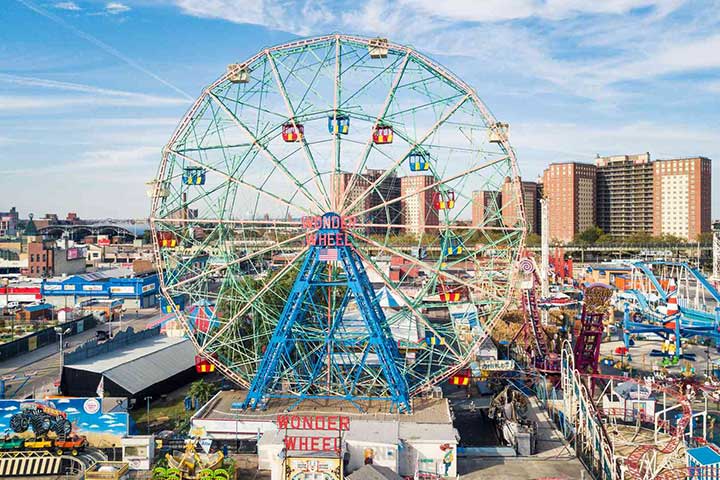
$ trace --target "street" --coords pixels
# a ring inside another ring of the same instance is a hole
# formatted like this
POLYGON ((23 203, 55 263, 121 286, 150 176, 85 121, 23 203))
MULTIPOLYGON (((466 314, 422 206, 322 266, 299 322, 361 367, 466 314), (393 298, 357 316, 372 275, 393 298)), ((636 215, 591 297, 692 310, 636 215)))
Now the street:
MULTIPOLYGON (((0 378, 5 378, 6 388, 6 397, 11 398, 43 398, 44 396, 57 394, 57 388, 54 384, 59 380, 60 370, 60 344, 56 342, 0 363, 0 378), (26 375, 31 377, 24 385, 26 375), (16 379, 8 379, 13 375, 17 375, 16 379)), ((65 352, 71 352, 80 345, 94 338, 98 330, 112 331, 112 335, 131 327, 136 331, 145 329, 148 324, 162 315, 157 309, 146 309, 136 313, 128 313, 123 316, 122 322, 113 322, 109 324, 100 324, 91 329, 70 337, 63 338, 63 343, 66 343, 65 352)))

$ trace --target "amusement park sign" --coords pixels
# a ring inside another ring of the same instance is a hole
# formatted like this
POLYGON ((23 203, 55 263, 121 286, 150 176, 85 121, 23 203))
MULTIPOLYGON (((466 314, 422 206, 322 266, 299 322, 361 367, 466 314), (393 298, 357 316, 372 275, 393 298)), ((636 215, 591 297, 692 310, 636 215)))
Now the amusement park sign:
POLYGON ((278 415, 277 422, 278 429, 326 431, 334 431, 338 432, 338 437, 316 436, 307 435, 301 436, 286 435, 284 439, 285 448, 289 451, 340 451, 341 442, 339 436, 341 432, 349 430, 350 418, 343 416, 311 416, 289 415, 278 415))
POLYGON ((335 247, 341 247, 350 245, 347 234, 345 230, 352 228, 356 225, 356 221, 355 217, 349 216, 341 216, 334 214, 328 214, 321 216, 308 216, 302 217, 302 227, 307 230, 306 237, 306 244, 310 246, 335 247), (319 230, 313 234, 314 230, 319 230))

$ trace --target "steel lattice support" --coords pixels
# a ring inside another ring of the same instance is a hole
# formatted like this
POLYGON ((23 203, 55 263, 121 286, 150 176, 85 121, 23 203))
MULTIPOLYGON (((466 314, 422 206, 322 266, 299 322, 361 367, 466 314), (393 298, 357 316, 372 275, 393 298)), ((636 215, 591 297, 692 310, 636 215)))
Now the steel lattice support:
MULTIPOLYGON (((315 399, 340 398, 351 401, 388 398, 400 412, 410 412, 410 401, 407 383, 400 370, 401 358, 383 312, 378 303, 362 262, 349 243, 332 248, 316 245, 309 248, 266 351, 243 404, 244 408, 263 407, 269 398, 315 399), (343 322, 343 315, 351 298, 356 303, 369 336, 366 344, 359 344, 343 322), (329 325, 323 326, 325 320, 322 306, 318 310, 316 300, 318 289, 344 289, 340 306, 328 315, 329 325), (278 371, 292 370, 297 380, 297 392, 280 391, 278 371), (383 375, 388 392, 361 384, 367 376, 383 375), (299 367, 294 359, 298 350, 313 350, 312 360, 299 367), (345 393, 332 395, 328 386, 324 391, 320 386, 324 383, 344 383, 345 393), (329 272, 336 266, 341 267, 342 273, 333 275, 329 272), (317 331, 312 338, 302 331, 317 331), (374 365, 368 360, 375 356, 378 360, 374 365)), ((338 228, 321 228, 316 236, 344 237, 345 232, 338 228)), ((323 223, 340 225, 340 217, 329 212, 323 216, 323 223)))

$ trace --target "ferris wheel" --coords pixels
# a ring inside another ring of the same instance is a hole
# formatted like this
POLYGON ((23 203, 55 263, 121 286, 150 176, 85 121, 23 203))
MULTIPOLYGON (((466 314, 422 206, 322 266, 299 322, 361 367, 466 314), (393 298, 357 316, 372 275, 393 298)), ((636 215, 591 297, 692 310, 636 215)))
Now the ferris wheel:
POLYGON ((246 61, 228 66, 227 72, 205 90, 189 110, 163 151, 162 161, 149 192, 152 197, 151 225, 163 294, 200 354, 248 392, 245 407, 262 407, 274 399, 293 403, 308 399, 341 399, 361 406, 364 401, 387 400, 401 412, 411 409, 411 398, 465 369, 508 302, 525 227, 516 161, 507 139, 507 125, 496 122, 472 89, 447 70, 410 48, 380 39, 333 35, 303 40, 265 49, 246 61))

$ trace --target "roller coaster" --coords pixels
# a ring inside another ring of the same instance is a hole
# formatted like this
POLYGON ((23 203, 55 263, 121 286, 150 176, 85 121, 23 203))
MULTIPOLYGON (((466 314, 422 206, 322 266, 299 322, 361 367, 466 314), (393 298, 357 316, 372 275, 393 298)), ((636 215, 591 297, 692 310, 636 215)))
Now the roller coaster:
POLYGON ((635 334, 654 334, 663 339, 674 343, 671 348, 653 352, 655 356, 669 356, 682 357, 681 338, 699 337, 710 340, 720 349, 720 294, 713 284, 697 269, 684 262, 632 262, 630 289, 618 295, 619 303, 624 303, 623 337, 626 348, 632 347, 631 336, 635 334))
MULTIPOLYGON (((526 281, 521 285, 520 296, 526 322, 520 332, 525 332, 526 352, 530 352, 527 377, 532 379, 537 395, 575 449, 578 456, 595 478, 602 480, 676 480, 716 478, 711 467, 687 466, 687 451, 691 446, 704 445, 720 453, 716 447, 706 442, 707 423, 702 423, 701 436, 697 435, 696 418, 707 421, 707 410, 702 408, 694 412, 693 404, 699 393, 710 394, 713 387, 668 379, 661 384, 652 377, 639 379, 600 373, 598 366, 599 348, 605 320, 609 313, 610 289, 597 284, 585 288, 580 324, 574 342, 565 340, 559 359, 548 350, 535 298, 537 279, 532 259, 521 259, 519 270, 525 274, 526 281), (631 383, 647 392, 654 392, 662 401, 662 409, 648 416, 639 408, 619 412, 601 408, 598 404, 612 389, 613 383, 631 383), (599 396, 592 395, 597 386, 601 388, 599 396)), ((645 264, 638 264, 637 271, 650 273, 644 281, 657 288, 659 297, 672 306, 677 290, 645 264)), ((707 312, 683 303, 683 309, 675 315, 677 325, 695 312, 707 312)), ((699 327, 686 321, 681 332, 690 335, 699 327)), ((642 305, 638 301, 633 305, 635 317, 643 315, 642 305)), ((711 292, 711 301, 717 301, 714 288, 711 292)), ((687 269, 690 275, 698 275, 699 271, 687 269)), ((703 322, 712 323, 709 317, 701 316, 703 322)), ((515 352, 523 353, 523 349, 516 345, 515 352)), ((701 278, 695 277, 700 285, 705 285, 701 278)), ((642 293, 637 287, 632 294, 642 293)), ((648 325, 637 321, 643 327, 648 325)))

